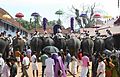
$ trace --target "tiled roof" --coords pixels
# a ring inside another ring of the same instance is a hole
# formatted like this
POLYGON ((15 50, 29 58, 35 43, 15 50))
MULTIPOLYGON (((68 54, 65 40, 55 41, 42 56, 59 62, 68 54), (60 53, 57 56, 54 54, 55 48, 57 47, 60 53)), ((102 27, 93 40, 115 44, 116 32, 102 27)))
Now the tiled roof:
POLYGON ((11 23, 13 27, 14 26, 18 28, 20 28, 25 31, 28 32, 25 28, 23 28, 21 24, 14 19, 8 12, 1 8, 0 9, 0 19, 4 20, 5 21, 10 23, 10 25, 11 23), (7 14, 11 17, 10 19, 4 18, 3 19, 3 15, 4 15, 7 14))

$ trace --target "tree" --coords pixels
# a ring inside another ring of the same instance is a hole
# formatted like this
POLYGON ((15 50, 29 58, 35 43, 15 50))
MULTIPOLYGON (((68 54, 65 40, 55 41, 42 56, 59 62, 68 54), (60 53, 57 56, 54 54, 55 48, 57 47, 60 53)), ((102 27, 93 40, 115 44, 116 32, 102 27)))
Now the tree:
POLYGON ((75 8, 73 7, 75 6, 72 6, 75 11, 74 14, 75 12, 76 17, 75 18, 77 22, 80 27, 85 27, 86 28, 94 26, 95 22, 95 18, 94 20, 93 16, 95 13, 96 4, 95 3, 92 5, 87 7, 87 8, 86 10, 84 5, 83 7, 83 11, 82 9, 83 16, 79 16, 82 15, 78 12, 80 12, 79 9, 75 8), (83 23, 83 24, 82 25, 82 23, 83 23), (86 26, 83 26, 84 25, 86 26))

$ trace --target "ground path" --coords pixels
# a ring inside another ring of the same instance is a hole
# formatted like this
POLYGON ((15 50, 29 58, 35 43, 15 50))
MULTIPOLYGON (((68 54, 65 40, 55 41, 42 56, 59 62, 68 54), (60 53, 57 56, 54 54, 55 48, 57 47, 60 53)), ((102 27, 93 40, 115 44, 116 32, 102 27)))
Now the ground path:
MULTIPOLYGON (((41 62, 38 62, 39 71, 38 69, 39 73, 39 77, 43 77, 41 76, 42 74, 42 66, 41 62)), ((29 77, 33 77, 32 74, 32 67, 31 64, 28 70, 28 73, 29 77)), ((18 69, 17 77, 21 77, 22 73, 21 72, 21 68, 19 66, 18 69)), ((81 66, 80 68, 79 66, 79 71, 76 77, 79 77, 80 73, 81 66)), ((74 77, 72 76, 71 76, 68 72, 67 77, 74 77)), ((91 65, 90 68, 88 69, 91 69, 91 65)), ((91 63, 90 62, 90 64, 91 64, 91 63)), ((91 76, 90 75, 90 77, 91 77, 91 76)))

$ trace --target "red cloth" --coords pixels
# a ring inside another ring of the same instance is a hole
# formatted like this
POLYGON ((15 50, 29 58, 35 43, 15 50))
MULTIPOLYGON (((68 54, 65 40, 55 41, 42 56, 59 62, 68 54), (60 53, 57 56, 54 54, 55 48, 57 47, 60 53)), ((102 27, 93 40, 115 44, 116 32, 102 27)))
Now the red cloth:
POLYGON ((81 60, 82 58, 82 52, 79 52, 78 55, 78 59, 81 60))

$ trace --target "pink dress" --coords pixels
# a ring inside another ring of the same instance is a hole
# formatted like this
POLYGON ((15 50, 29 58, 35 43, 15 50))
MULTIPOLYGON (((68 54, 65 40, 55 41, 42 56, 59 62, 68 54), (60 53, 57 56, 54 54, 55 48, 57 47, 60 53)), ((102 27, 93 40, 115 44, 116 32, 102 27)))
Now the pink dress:
POLYGON ((6 63, 3 68, 2 75, 2 77, 10 77, 10 68, 6 63))

